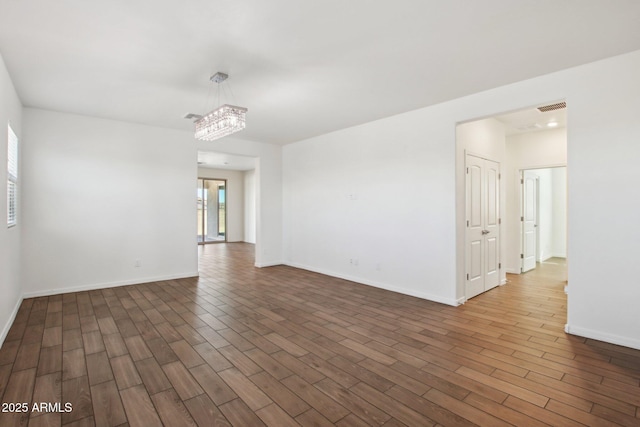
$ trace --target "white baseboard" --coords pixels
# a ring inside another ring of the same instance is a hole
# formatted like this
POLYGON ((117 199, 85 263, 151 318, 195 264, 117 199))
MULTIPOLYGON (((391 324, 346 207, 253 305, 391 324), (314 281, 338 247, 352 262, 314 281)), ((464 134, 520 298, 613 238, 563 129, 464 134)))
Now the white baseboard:
POLYGON ((19 309, 24 298, 23 296, 20 296, 5 325, 4 326, 0 335, 0 347, 2 347, 10 329, 14 322, 17 315, 19 309))
POLYGON ((590 329, 573 326, 566 324, 565 327, 565 332, 569 334, 583 337, 618 345, 640 350, 640 340, 632 338, 618 336, 599 331, 591 330, 590 329))
POLYGON ((457 305, 461 305, 465 304, 467 300, 466 297, 462 297, 457 299, 457 305))
POLYGON ((561 253, 563 254, 558 253, 554 253, 550 256, 552 257, 559 258, 566 258, 566 253, 561 253))
POLYGON ((256 263, 254 265, 259 268, 275 266, 279 265, 283 265, 284 263, 280 261, 274 261, 270 262, 266 262, 256 263))
POLYGON ((521 274, 521 273, 520 269, 514 269, 506 268, 505 271, 506 273, 513 274, 521 274))
POLYGON ((379 282, 369 280, 358 277, 346 275, 301 264, 293 263, 284 263, 285 265, 310 271, 358 283, 382 289, 427 300, 452 306, 456 306, 460 305, 459 300, 446 298, 426 293, 406 289, 379 282))
POLYGON ((197 277, 199 276, 199 271, 186 273, 162 276, 141 278, 131 279, 122 281, 102 283, 91 284, 72 287, 60 288, 29 292, 23 293, 23 298, 28 298, 48 296, 73 292, 77 292, 101 289, 139 284, 186 278, 197 277))
POLYGON ((553 257, 555 255, 550 254, 549 255, 545 255, 545 256, 540 258, 540 259, 536 261, 538 262, 544 262, 553 257))

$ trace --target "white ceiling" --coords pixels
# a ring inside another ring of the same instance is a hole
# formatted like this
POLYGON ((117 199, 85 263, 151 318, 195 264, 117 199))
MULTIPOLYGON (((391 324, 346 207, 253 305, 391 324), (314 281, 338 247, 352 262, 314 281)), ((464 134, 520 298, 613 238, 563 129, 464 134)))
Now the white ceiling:
POLYGON ((563 109, 552 111, 541 112, 536 108, 532 108, 501 115, 493 117, 505 125, 505 132, 506 136, 522 133, 541 131, 553 129, 565 128, 567 121, 567 109, 563 109), (555 123, 555 126, 550 126, 549 123, 555 123))
POLYGON ((603 58, 640 49, 640 1, 634 0, 335 0, 310 1, 294 0, 193 0, 182 2, 171 0, 0 0, 0 49, 23 105, 179 129, 192 129, 193 123, 182 118, 186 112, 203 113, 214 107, 213 98, 207 105, 210 75, 217 71, 227 72, 234 99, 221 101, 248 107, 247 128, 238 138, 284 144, 603 58))
POLYGON ((198 167, 221 169, 236 170, 245 171, 255 169, 256 165, 256 159, 253 157, 249 157, 204 151, 198 151, 198 167))

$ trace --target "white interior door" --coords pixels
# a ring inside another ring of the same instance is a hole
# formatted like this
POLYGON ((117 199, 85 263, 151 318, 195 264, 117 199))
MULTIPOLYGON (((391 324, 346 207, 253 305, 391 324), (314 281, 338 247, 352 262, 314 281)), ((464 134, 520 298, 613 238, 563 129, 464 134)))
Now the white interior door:
POLYGON ((521 215, 523 237, 522 238, 523 245, 521 254, 522 264, 521 270, 523 273, 536 267, 537 249, 538 244, 537 231, 537 206, 538 176, 532 171, 523 171, 521 180, 522 190, 522 217, 521 215))
POLYGON ((500 247, 499 243, 500 231, 499 199, 500 181, 500 167, 499 163, 485 159, 485 174, 486 180, 485 189, 486 193, 485 224, 485 233, 484 237, 485 249, 485 291, 494 287, 500 284, 500 258, 499 253, 500 247))
POLYGON ((467 299, 484 292, 484 278, 483 269, 485 253, 484 252, 484 217, 483 212, 484 196, 483 192, 484 182, 483 176, 484 160, 474 156, 466 155, 466 201, 467 221, 466 244, 466 284, 465 295, 467 299))
POLYGON ((498 285, 500 281, 500 259, 499 255, 500 245, 500 196, 500 167, 499 163, 467 154, 466 159, 466 218, 467 222, 466 243, 466 271, 465 294, 467 299, 477 295, 498 285))

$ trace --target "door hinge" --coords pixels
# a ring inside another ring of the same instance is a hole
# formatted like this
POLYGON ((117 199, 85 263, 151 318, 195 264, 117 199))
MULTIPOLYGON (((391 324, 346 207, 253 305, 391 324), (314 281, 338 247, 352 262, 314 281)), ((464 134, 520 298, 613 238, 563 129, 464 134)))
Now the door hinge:
POLYGON ((469 220, 466 221, 467 227, 469 227, 469 220))
POLYGON ((501 264, 500 262, 498 268, 501 269, 501 264))
POLYGON ((520 256, 521 260, 522 259, 524 258, 522 253, 520 256))
POLYGON ((469 279, 469 274, 467 274, 466 276, 467 282, 469 279))
POLYGON ((469 173, 469 169, 467 166, 466 171, 467 175, 469 173))
POLYGON ((499 224, 501 224, 501 218, 499 218, 498 223, 499 224))
POLYGON ((501 177, 501 173, 498 174, 498 178, 500 181, 501 177))
POLYGON ((524 221, 524 217, 522 215, 520 221, 523 222, 524 221))
POLYGON ((521 180, 521 184, 524 184, 524 180, 522 178, 521 180))

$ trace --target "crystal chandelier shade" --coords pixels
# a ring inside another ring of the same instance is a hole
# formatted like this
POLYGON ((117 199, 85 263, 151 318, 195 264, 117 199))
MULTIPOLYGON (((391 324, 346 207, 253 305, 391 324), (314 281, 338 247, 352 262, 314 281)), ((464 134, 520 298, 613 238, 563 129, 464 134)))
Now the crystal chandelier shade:
MULTIPOLYGON (((201 117, 191 114, 184 118, 199 117, 195 122, 195 138, 201 140, 212 141, 245 129, 246 125, 246 116, 247 108, 224 104, 201 117)), ((218 99, 220 94, 220 84, 229 77, 226 73, 218 72, 211 76, 210 80, 218 84, 218 99)))
POLYGON ((246 108, 225 104, 212 111, 195 121, 195 137, 200 140, 212 141, 245 129, 246 125, 246 108))

